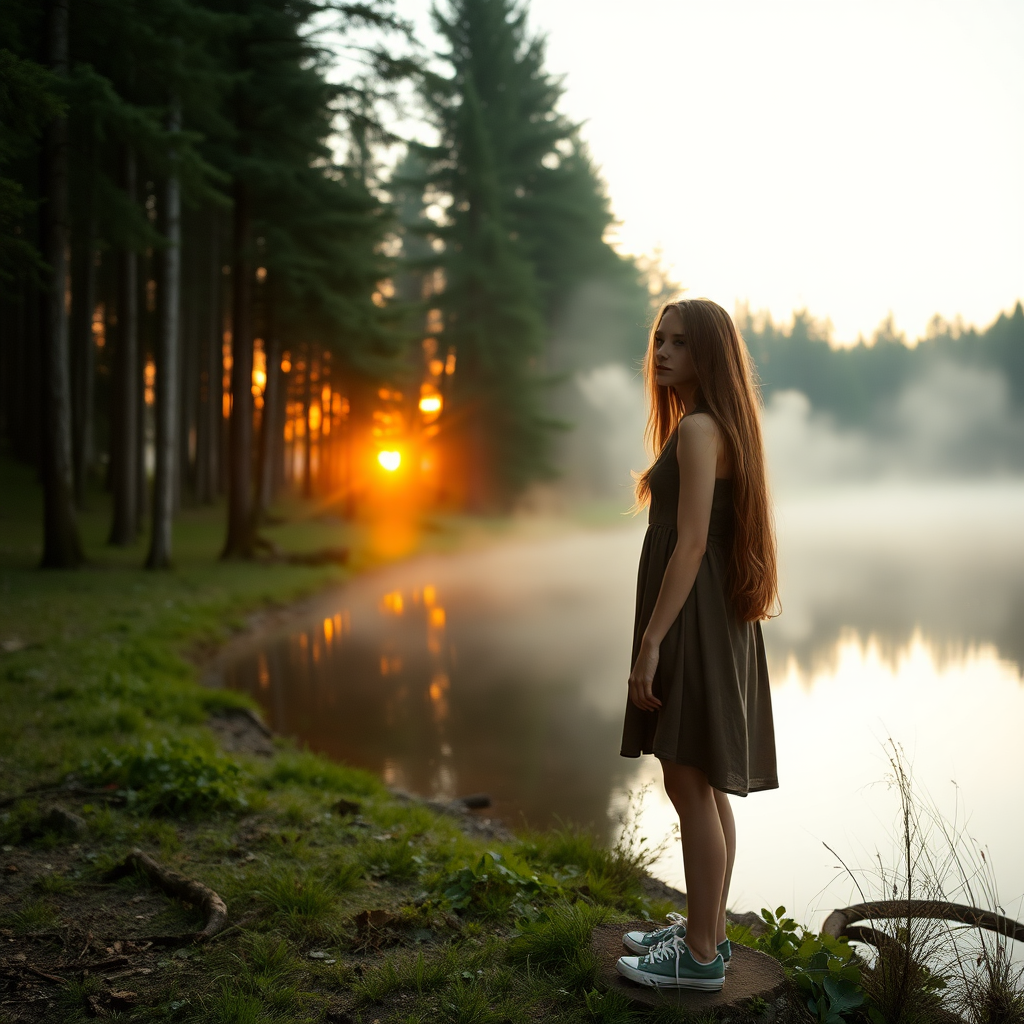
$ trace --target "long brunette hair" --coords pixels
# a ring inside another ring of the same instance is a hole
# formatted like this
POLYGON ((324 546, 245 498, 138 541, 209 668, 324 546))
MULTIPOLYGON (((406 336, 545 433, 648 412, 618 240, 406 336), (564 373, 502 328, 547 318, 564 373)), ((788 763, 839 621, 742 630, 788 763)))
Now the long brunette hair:
MULTIPOLYGON (((685 342, 693 362, 699 384, 700 404, 706 407, 727 439, 732 456, 735 527, 727 584, 736 615, 744 622, 771 617, 777 601, 777 567, 773 518, 767 485, 759 411, 761 403, 757 373, 743 339, 725 309, 707 298, 666 302, 653 323, 644 364, 644 376, 649 408, 644 441, 655 460, 673 435, 686 410, 674 388, 656 384, 656 333, 666 309, 675 309, 682 319, 685 342)), ((650 502, 652 464, 636 481, 636 501, 639 508, 650 502)))

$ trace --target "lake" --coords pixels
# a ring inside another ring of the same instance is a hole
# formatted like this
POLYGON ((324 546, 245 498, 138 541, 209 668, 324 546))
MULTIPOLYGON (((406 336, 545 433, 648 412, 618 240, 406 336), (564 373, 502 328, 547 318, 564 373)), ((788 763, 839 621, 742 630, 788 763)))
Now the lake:
MULTIPOLYGON (((783 614, 765 625, 779 753, 780 790, 735 800, 740 847, 730 902, 739 911, 784 904, 803 921, 818 927, 825 912, 859 899, 839 856, 869 889, 877 854, 892 865, 898 796, 887 783, 889 739, 900 746, 922 797, 988 849, 1005 911, 1020 918, 1024 893, 1024 756, 1024 483, 888 485, 790 494, 777 503, 783 614)), ((423 557, 372 572, 304 606, 296 616, 230 646, 218 667, 222 683, 254 695, 274 729, 334 758, 375 771, 390 785, 441 798, 486 791, 495 801, 490 813, 512 825, 583 822, 613 840, 627 807, 650 782, 639 813, 642 833, 653 845, 670 835, 673 819, 653 758, 622 759, 617 752, 628 677, 636 567, 644 526, 634 520, 620 527, 560 531, 448 556, 423 557)), ((682 889, 681 857, 674 845, 659 858, 654 873, 682 889)))

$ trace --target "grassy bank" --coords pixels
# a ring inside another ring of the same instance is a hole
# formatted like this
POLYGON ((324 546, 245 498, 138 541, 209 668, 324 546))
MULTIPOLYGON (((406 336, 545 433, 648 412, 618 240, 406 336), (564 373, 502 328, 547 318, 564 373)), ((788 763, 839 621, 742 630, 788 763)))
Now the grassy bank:
MULTIPOLYGON (((586 943, 594 921, 670 910, 643 897, 643 860, 632 850, 602 851, 587 836, 567 831, 500 842, 466 834, 457 818, 394 799, 374 776, 315 758, 278 740, 273 757, 222 755, 207 724, 210 716, 244 703, 237 694, 200 688, 190 654, 218 644, 253 611, 283 605, 338 581, 377 558, 370 533, 291 509, 297 519, 267 531, 284 550, 349 546, 354 567, 219 563, 223 524, 220 510, 185 510, 175 530, 175 569, 157 573, 143 571, 144 544, 118 552, 103 546, 108 514, 101 494, 81 522, 90 565, 77 572, 38 571, 40 495, 28 471, 4 461, 0 466, 0 707, 0 795, 9 799, 0 812, 0 947, 7 967, 0 1019, 67 1021, 110 1015, 132 1020, 232 1021, 616 1019, 626 1008, 594 991, 595 968, 586 943), (134 871, 115 881, 109 873, 134 846, 217 891, 228 904, 230 929, 205 945, 152 941, 201 927, 200 910, 165 895, 134 871), (77 790, 46 788, 59 786, 71 775, 77 790)), ((468 525, 435 523, 417 545, 443 549, 461 543, 468 525)))

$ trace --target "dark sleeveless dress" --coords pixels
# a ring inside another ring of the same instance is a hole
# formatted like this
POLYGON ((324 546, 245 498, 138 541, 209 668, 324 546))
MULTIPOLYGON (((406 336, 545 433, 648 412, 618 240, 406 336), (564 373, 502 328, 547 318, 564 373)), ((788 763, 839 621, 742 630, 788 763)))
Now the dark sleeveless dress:
MULTIPOLYGON (((734 614, 725 584, 732 540, 734 515, 731 480, 717 479, 715 487, 706 549, 691 592, 663 641, 652 689, 663 705, 656 711, 642 711, 628 699, 620 754, 629 757, 652 753, 661 759, 703 770, 714 788, 736 795, 778 787, 773 724, 768 675, 760 622, 742 622, 734 614)), ((649 522, 640 560, 631 668, 635 664, 643 634, 650 620, 668 561, 676 545, 679 484, 676 437, 673 433, 652 470, 649 522)))

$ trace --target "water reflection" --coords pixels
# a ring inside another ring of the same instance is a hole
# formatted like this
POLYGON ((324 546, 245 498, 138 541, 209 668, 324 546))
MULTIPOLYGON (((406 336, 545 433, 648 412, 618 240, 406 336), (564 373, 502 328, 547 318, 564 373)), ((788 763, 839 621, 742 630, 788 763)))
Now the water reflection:
MULTIPOLYGON (((778 510, 785 614, 765 627, 776 709, 782 790, 743 801, 737 809, 745 834, 771 838, 736 868, 736 900, 745 907, 784 902, 801 912, 845 898, 818 894, 833 876, 834 861, 820 842, 860 854, 885 841, 886 803, 882 741, 891 735, 908 747, 919 779, 938 797, 955 777, 977 833, 993 847, 1005 898, 1024 893, 1024 865, 1018 863, 1024 828, 1014 812, 1024 775, 1017 753, 1024 717, 1022 614, 1024 610, 1024 486, 1005 484, 969 488, 885 489, 790 499, 778 510)), ((249 691, 262 703, 273 726, 338 759, 379 772, 390 785, 442 797, 489 791, 502 818, 542 825, 557 817, 591 824, 609 834, 627 793, 658 773, 655 762, 617 757, 629 653, 635 571, 643 528, 634 525, 503 546, 455 557, 422 559, 368 576, 312 606, 300 624, 230 650, 222 670, 228 685, 249 691)), ((667 804, 654 796, 644 812, 651 836, 664 834, 671 820, 667 804)), ((663 878, 681 880, 675 855, 660 865, 663 878)))

